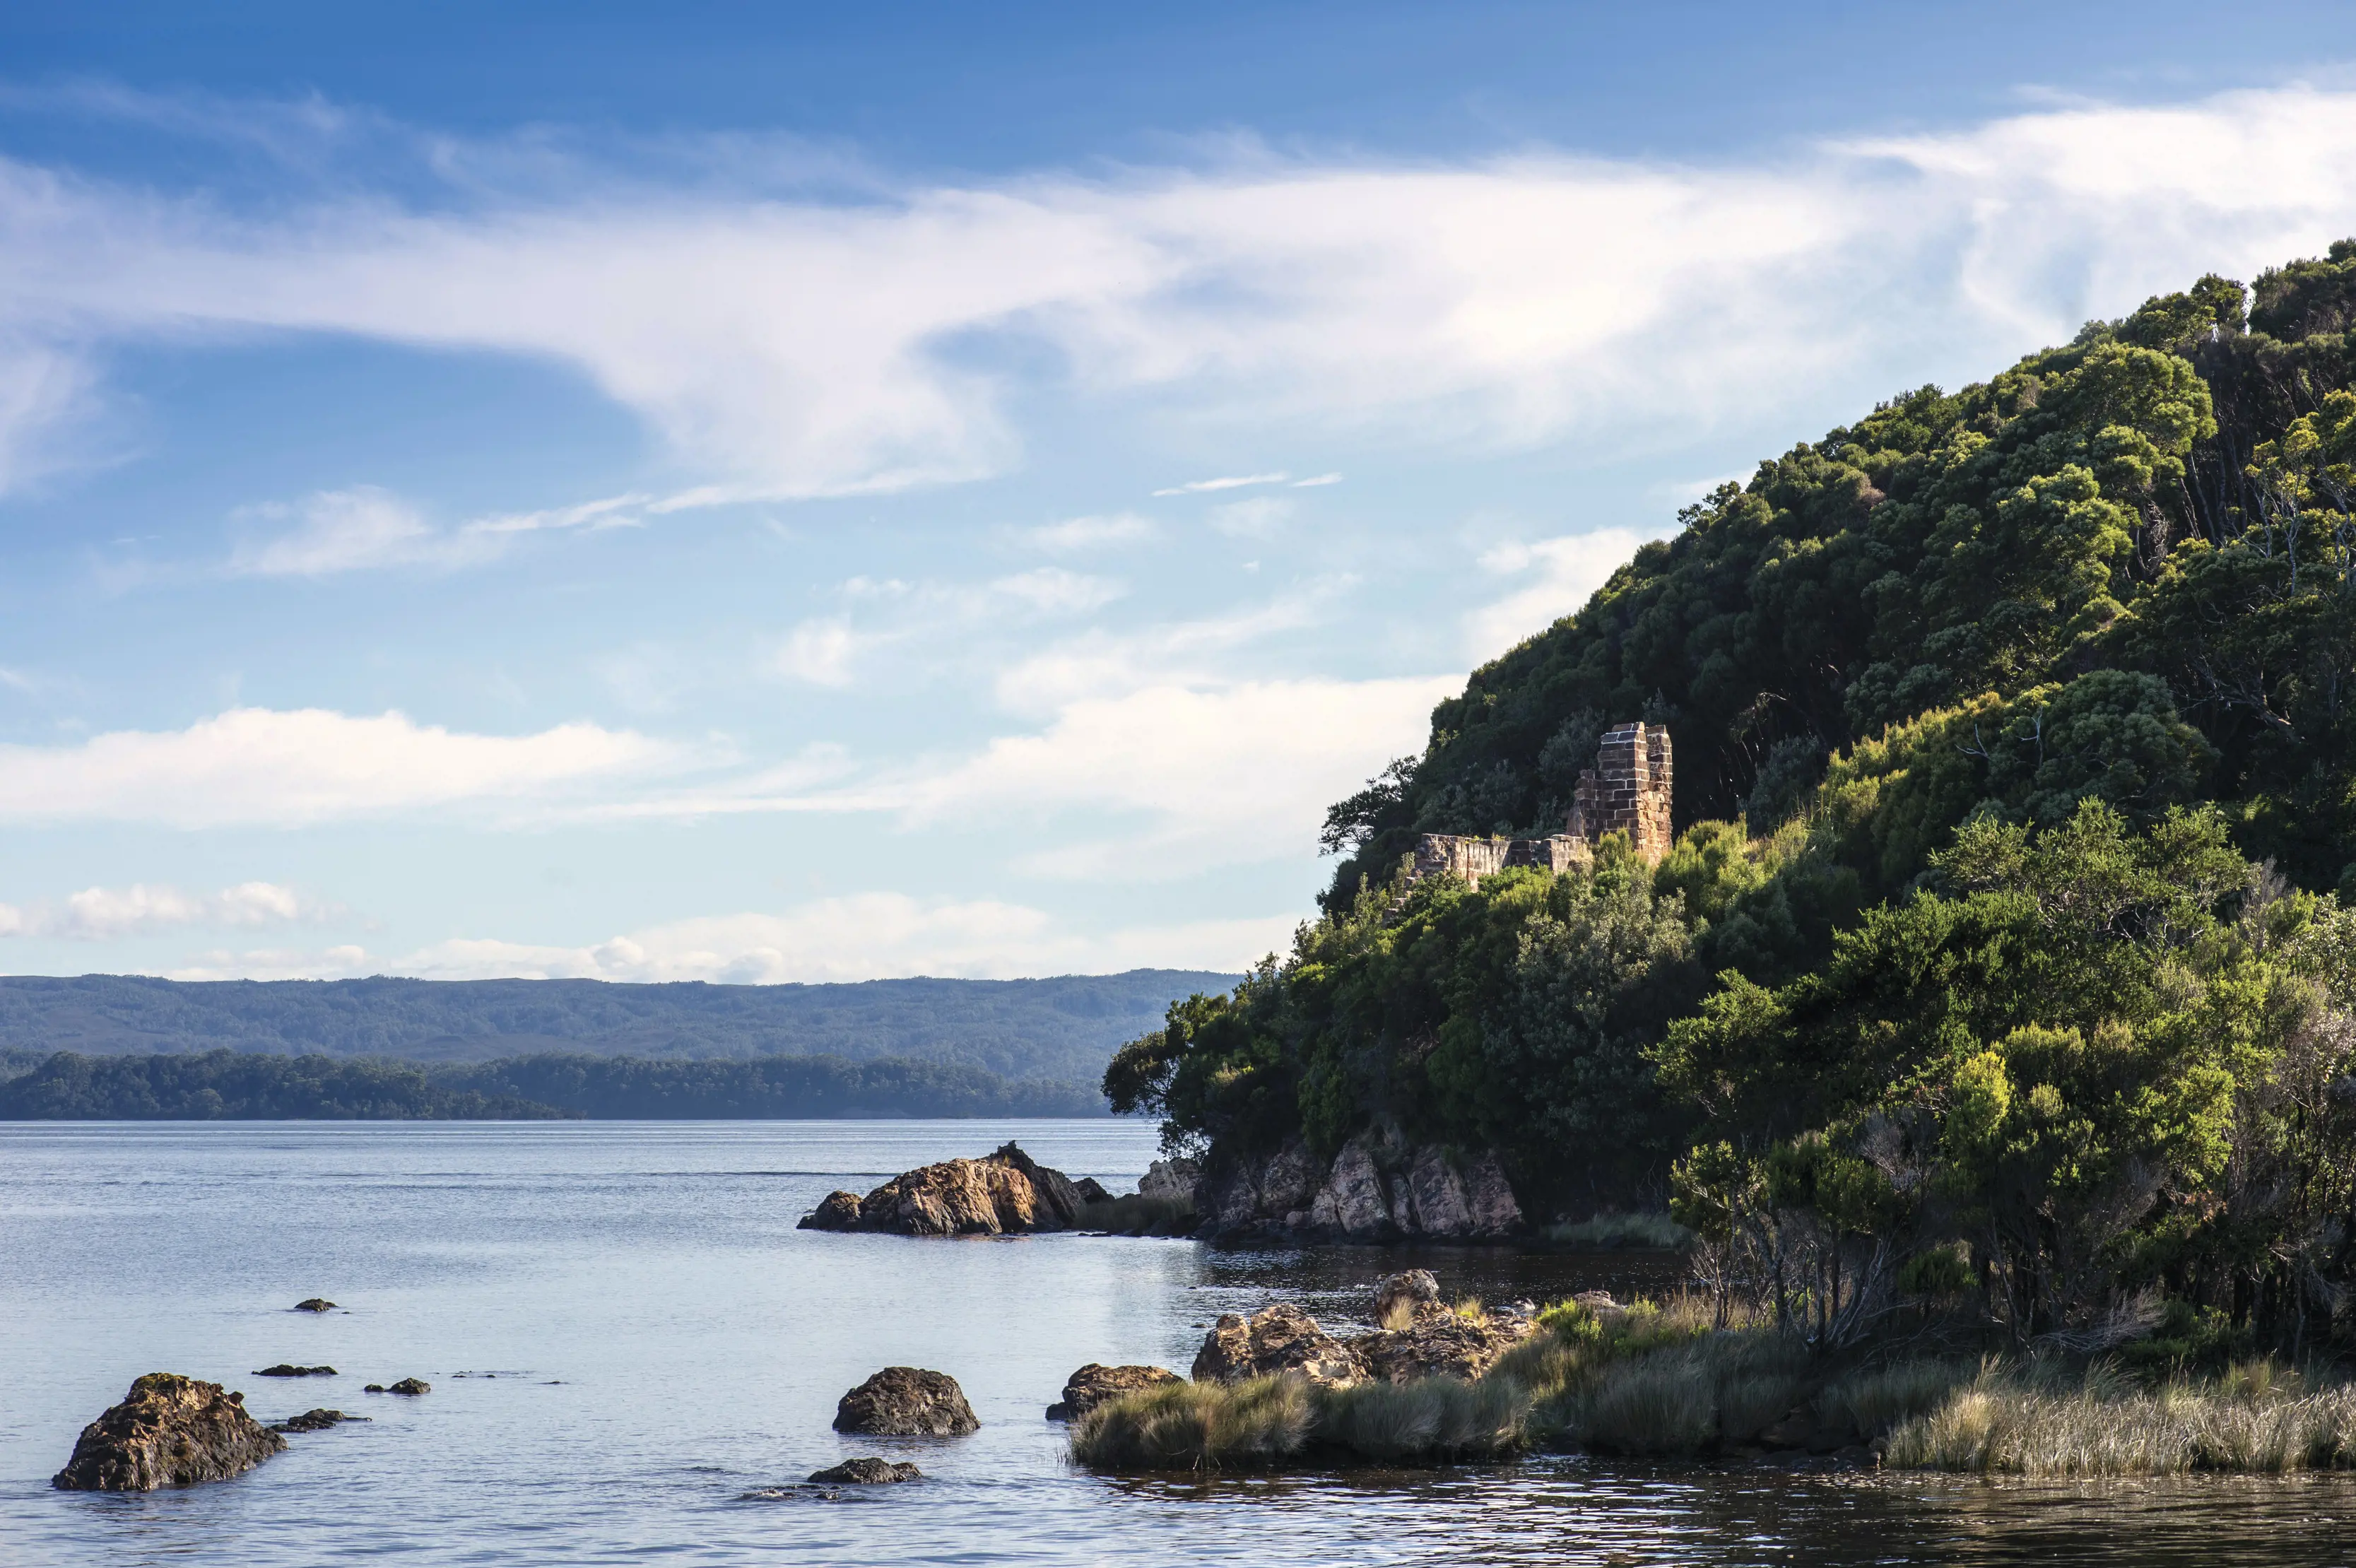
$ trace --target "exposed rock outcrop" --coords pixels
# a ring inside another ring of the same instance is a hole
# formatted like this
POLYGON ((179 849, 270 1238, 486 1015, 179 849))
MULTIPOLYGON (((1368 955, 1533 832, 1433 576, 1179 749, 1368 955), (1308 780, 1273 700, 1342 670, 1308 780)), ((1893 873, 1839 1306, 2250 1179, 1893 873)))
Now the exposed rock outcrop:
POLYGON ((903 1483, 923 1479, 921 1470, 912 1463, 896 1463, 873 1456, 863 1456, 847 1460, 834 1467, 813 1473, 809 1477, 809 1483, 869 1485, 903 1483))
POLYGON ((328 1365, 305 1366, 287 1363, 280 1363, 253 1371, 251 1375, 277 1378, 292 1378, 337 1375, 336 1369, 328 1365))
POLYGON ((51 1479, 58 1489, 140 1491, 227 1478, 244 1472, 286 1446, 284 1438, 254 1420, 242 1407, 242 1396, 214 1383, 169 1373, 150 1373, 134 1381, 124 1401, 109 1409, 81 1432, 68 1465, 51 1479))
POLYGON ((1403 1311, 1410 1319, 1423 1307, 1440 1303, 1440 1288, 1435 1275, 1427 1269, 1413 1269, 1387 1277, 1378 1285, 1374 1306, 1374 1320, 1378 1327, 1390 1327, 1395 1311, 1403 1311))
POLYGON ((346 1414, 338 1410, 316 1408, 302 1413, 271 1424, 269 1430, 274 1433, 304 1433, 325 1430, 348 1422, 366 1422, 369 1418, 346 1414))
POLYGON ((1529 1336, 1535 1324, 1527 1317, 1464 1317, 1436 1302, 1422 1305, 1406 1328, 1380 1330, 1351 1339, 1348 1345, 1374 1378, 1396 1383, 1440 1375, 1472 1382, 1485 1373, 1497 1358, 1529 1336))
POLYGON ((1202 1174, 1200 1165, 1191 1158, 1153 1161, 1139 1183, 1138 1197, 1184 1202, 1191 1205, 1196 1202, 1196 1189, 1202 1174))
POLYGON ((889 1366, 841 1397, 832 1426, 838 1432, 882 1435, 955 1436, 974 1432, 980 1424, 956 1381, 946 1374, 921 1369, 889 1366))
POLYGON ((1364 1381, 1366 1371, 1349 1347, 1323 1331, 1307 1311, 1293 1303, 1278 1303, 1248 1317, 1234 1314, 1220 1317, 1207 1336, 1191 1369, 1194 1381, 1231 1382, 1284 1372, 1295 1373, 1312 1382, 1343 1385, 1364 1381))
POLYGON ((1078 1225, 1087 1209, 1086 1198, 1063 1173, 1039 1165, 1012 1142, 983 1159, 954 1159, 906 1172, 860 1199, 842 1191, 831 1195, 799 1222, 800 1228, 938 1236, 1061 1231, 1078 1225))
POLYGON ((1046 1419, 1070 1422, 1113 1399, 1151 1388, 1183 1381, 1176 1374, 1158 1367, 1141 1365, 1108 1366, 1092 1362, 1076 1370, 1066 1381, 1061 1401, 1046 1408, 1046 1419))
POLYGON ((311 1297, 296 1304, 294 1310, 316 1313, 322 1313, 336 1309, 337 1304, 321 1297, 311 1297))
POLYGON ((1321 1165, 1298 1138, 1269 1156, 1234 1161, 1203 1181, 1196 1203, 1206 1216, 1205 1233, 1215 1238, 1261 1234, 1319 1235, 1361 1242, 1382 1242, 1408 1238, 1494 1241, 1523 1230, 1523 1216, 1502 1167, 1493 1153, 1484 1152, 1461 1162, 1435 1146, 1411 1146, 1395 1126, 1361 1133, 1345 1143, 1330 1164, 1321 1165))

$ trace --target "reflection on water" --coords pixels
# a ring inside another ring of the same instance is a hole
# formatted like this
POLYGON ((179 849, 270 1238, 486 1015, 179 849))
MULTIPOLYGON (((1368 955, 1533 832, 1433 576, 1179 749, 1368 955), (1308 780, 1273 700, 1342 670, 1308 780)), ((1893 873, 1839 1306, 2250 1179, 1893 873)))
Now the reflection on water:
POLYGON ((1147 1360, 1183 1370, 1211 1318, 1289 1296, 1331 1320, 1364 1320, 1374 1280, 1401 1266, 1431 1266, 1451 1296, 1543 1299, 1598 1285, 1622 1296, 1673 1282, 1657 1259, 1475 1249, 1215 1251, 1187 1243, 1064 1236, 946 1243, 796 1232, 793 1221, 826 1191, 1016 1137, 1048 1163, 1117 1183, 1133 1180, 1153 1153, 1151 1129, 1126 1124, 832 1124, 0 1127, 0 1563, 294 1564, 372 1555, 430 1563, 2320 1563, 2356 1561, 2356 1481, 2319 1477, 2059 1485, 1536 1459, 1510 1467, 1278 1477, 1101 1479, 1070 1470, 1042 1409, 1081 1360, 1147 1360), (294 1439, 290 1451, 237 1482, 137 1498, 55 1494, 45 1486, 81 1424, 152 1369, 227 1380, 266 1418, 328 1403, 378 1419, 294 1439), (938 1367, 960 1379, 985 1427, 955 1442, 840 1440, 827 1426, 841 1392, 892 1361, 938 1367), (861 1451, 916 1459, 930 1477, 919 1485, 823 1496, 790 1483, 861 1451), (336 1364, 344 1374, 288 1391, 244 1375, 277 1360, 336 1364), (359 1388, 409 1374, 434 1381, 432 1395, 396 1406, 359 1388), (286 1308, 318 1293, 349 1309, 316 1318, 286 1308))

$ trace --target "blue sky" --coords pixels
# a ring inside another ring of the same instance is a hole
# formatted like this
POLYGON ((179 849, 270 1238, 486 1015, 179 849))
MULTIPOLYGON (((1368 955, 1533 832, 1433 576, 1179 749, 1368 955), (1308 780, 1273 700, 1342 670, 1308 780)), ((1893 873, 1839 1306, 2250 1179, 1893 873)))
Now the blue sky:
POLYGON ((0 963, 16 972, 778 980, 1242 965, 1312 912, 1323 805, 1422 740, 1427 712, 1472 667, 1567 612, 1690 498, 1908 386, 1959 383, 2212 268, 2241 277, 2356 230, 2356 18, 2330 6, 20 6, 0 13, 0 963))

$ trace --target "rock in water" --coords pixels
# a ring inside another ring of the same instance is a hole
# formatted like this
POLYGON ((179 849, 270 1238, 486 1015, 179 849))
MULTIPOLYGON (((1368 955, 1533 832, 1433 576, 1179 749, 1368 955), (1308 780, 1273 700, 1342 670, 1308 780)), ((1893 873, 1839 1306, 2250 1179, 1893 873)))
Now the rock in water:
POLYGON ((860 1227, 861 1200, 858 1195, 846 1190, 838 1190, 831 1193, 813 1211, 799 1221, 797 1228, 837 1232, 855 1231, 860 1227))
POLYGON ((889 1366, 841 1397, 832 1426, 837 1432, 887 1435, 958 1436, 978 1430, 979 1424, 955 1379, 935 1371, 889 1366))
POLYGON ((349 1415, 334 1409, 316 1408, 272 1424, 268 1430, 276 1433, 304 1433, 328 1429, 347 1422, 366 1422, 369 1418, 349 1415))
POLYGON ((323 1313, 336 1308, 337 1303, 319 1297, 312 1297, 296 1304, 294 1310, 316 1313, 323 1313))
POLYGON ((1147 1198, 1194 1203, 1201 1175, 1200 1165, 1192 1159, 1178 1158, 1153 1162, 1139 1183, 1138 1195, 1147 1198))
POLYGON ((1080 1224, 1087 1203, 1076 1186, 1060 1172, 1039 1165, 1012 1142, 984 1158, 951 1160, 905 1172, 860 1199, 847 1193, 833 1193, 800 1222, 801 1228, 939 1236, 1062 1231, 1080 1224))
POLYGON ((1112 1399, 1151 1388, 1183 1381, 1177 1375, 1162 1368, 1141 1365, 1108 1366, 1091 1362, 1075 1371, 1065 1385, 1062 1401, 1046 1408, 1047 1420, 1072 1421, 1112 1399))
POLYGON ((1072 1183, 1076 1191, 1085 1203, 1092 1205, 1110 1201, 1113 1195, 1094 1177, 1084 1177, 1072 1183))
POLYGON ((423 1380, 412 1378, 405 1378, 389 1386, 372 1383, 365 1385, 364 1392, 369 1393, 386 1393, 407 1396, 419 1396, 430 1392, 431 1384, 423 1380))
POLYGON ((335 1368, 327 1365, 303 1366, 287 1363, 279 1363, 271 1367, 255 1371, 251 1375, 265 1377, 288 1378, 338 1375, 335 1368))
POLYGON ((809 1477, 809 1482, 819 1484, 855 1484, 867 1485, 901 1483, 923 1479, 921 1470, 913 1463, 893 1463, 878 1457, 868 1456, 852 1458, 834 1467, 813 1473, 809 1477))
POLYGON ((1205 1339, 1191 1369, 1194 1381, 1231 1382, 1282 1372, 1294 1372, 1316 1383, 1344 1385, 1362 1381, 1366 1373, 1350 1349, 1322 1330, 1308 1312, 1293 1303, 1278 1303, 1248 1317, 1232 1314, 1220 1317, 1205 1339))
POLYGON ((51 1479, 58 1489, 145 1491, 162 1487, 227 1478, 244 1472, 285 1447, 284 1439, 255 1421, 242 1407, 241 1393, 224 1392, 220 1385, 170 1373, 151 1373, 135 1380, 123 1402, 109 1409, 82 1431, 67 1467, 51 1479))
POLYGON ((1435 1275, 1430 1270, 1415 1269, 1389 1276, 1378 1285, 1374 1306, 1374 1320, 1378 1328, 1394 1328, 1393 1313, 1401 1309, 1409 1320, 1424 1305, 1437 1305, 1440 1301, 1440 1288, 1435 1275))

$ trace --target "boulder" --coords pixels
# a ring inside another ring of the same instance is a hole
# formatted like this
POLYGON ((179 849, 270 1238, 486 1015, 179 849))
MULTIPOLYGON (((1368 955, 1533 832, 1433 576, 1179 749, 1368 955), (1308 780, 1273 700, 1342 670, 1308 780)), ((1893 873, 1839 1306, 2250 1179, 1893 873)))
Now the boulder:
POLYGON ((1494 1152, 1484 1151, 1465 1171, 1467 1203, 1472 1228, 1465 1233, 1473 1238, 1496 1238, 1516 1233, 1524 1228, 1524 1218, 1511 1186, 1494 1152))
POLYGON ((1348 1345, 1374 1378, 1395 1383, 1443 1376, 1468 1381, 1477 1381, 1503 1353, 1527 1337, 1533 1328, 1530 1318, 1467 1318, 1434 1303, 1423 1305, 1408 1326, 1359 1336, 1348 1345))
POLYGON ((51 1479, 58 1489, 140 1491, 230 1477, 244 1472, 285 1447, 284 1439, 255 1421, 242 1407, 242 1396, 216 1384, 170 1373, 151 1373, 135 1380, 123 1402, 109 1409, 81 1432, 68 1465, 51 1479))
POLYGON ((1112 1400, 1134 1392, 1184 1381, 1162 1368, 1142 1365, 1107 1366, 1091 1362, 1076 1370, 1066 1381, 1061 1401, 1046 1408, 1048 1421, 1071 1421, 1112 1400))
POLYGON ((1574 1304, 1585 1308, 1601 1323, 1608 1326, 1625 1317, 1627 1308, 1616 1303, 1609 1293, 1601 1290, 1577 1293, 1571 1299, 1574 1304))
POLYGON ((1398 1311, 1410 1321, 1421 1307, 1440 1304, 1440 1288, 1435 1275, 1430 1270, 1415 1269, 1388 1276, 1378 1285, 1375 1298, 1373 1318, 1378 1328, 1393 1327, 1394 1311, 1398 1311))
POLYGON ((1195 1381, 1232 1381, 1290 1371, 1316 1383, 1344 1385, 1364 1380, 1365 1370, 1348 1347, 1323 1331, 1307 1311, 1292 1303, 1277 1303, 1248 1317, 1231 1313, 1217 1319, 1193 1363, 1192 1375, 1195 1381))
POLYGON ((430 1392, 431 1385, 424 1381, 413 1378, 405 1378, 389 1386, 372 1383, 365 1385, 364 1392, 369 1393, 386 1393, 407 1396, 419 1396, 430 1392))
POLYGON ((319 1297, 311 1297, 296 1304, 294 1310, 316 1313, 323 1313, 336 1308, 337 1303, 319 1297))
POLYGON ((335 1409, 316 1408, 272 1424, 269 1430, 274 1433, 305 1433, 328 1429, 347 1422, 364 1422, 369 1418, 350 1415, 335 1409))
POLYGON ((864 1456, 847 1460, 834 1467, 810 1474, 809 1481, 815 1484, 850 1484, 867 1485, 901 1483, 923 1479, 921 1470, 913 1463, 894 1463, 879 1457, 864 1456))
POLYGON ((857 1194, 845 1190, 836 1190, 821 1200, 820 1204, 798 1221, 798 1228, 836 1232, 856 1231, 859 1227, 861 1217, 861 1199, 857 1194))
POLYGON ((251 1375, 277 1378, 290 1378, 338 1375, 335 1368, 327 1365, 303 1366, 287 1363, 280 1363, 253 1371, 251 1375))
POLYGON ((1060 1231, 1078 1225, 1087 1204, 1077 1187, 1060 1172, 1039 1165, 1012 1142, 983 1159, 954 1159, 906 1172, 860 1199, 845 1192, 831 1195, 799 1223, 804 1228, 937 1236, 1060 1231))
POLYGON ((936 1371, 889 1366, 841 1397, 832 1426, 837 1432, 883 1435, 958 1436, 977 1430, 980 1424, 955 1380, 936 1371))
POLYGON ((1194 1203, 1201 1167, 1192 1159, 1177 1158, 1152 1162, 1138 1185, 1138 1197, 1194 1203))
POLYGON ((1112 1194, 1094 1177, 1083 1177, 1073 1183, 1074 1189, 1084 1201, 1090 1205, 1111 1201, 1112 1194))

